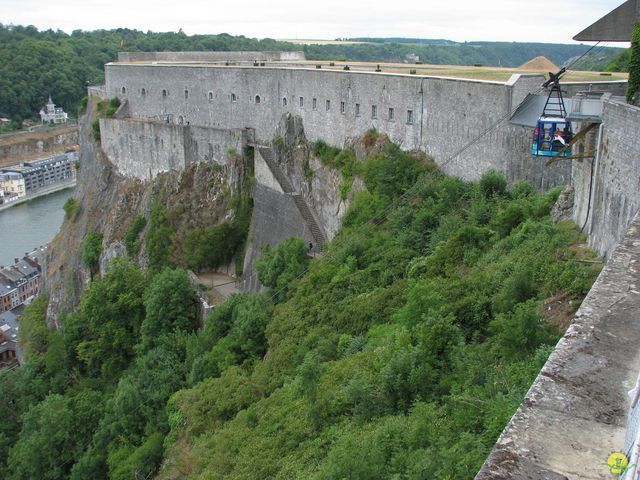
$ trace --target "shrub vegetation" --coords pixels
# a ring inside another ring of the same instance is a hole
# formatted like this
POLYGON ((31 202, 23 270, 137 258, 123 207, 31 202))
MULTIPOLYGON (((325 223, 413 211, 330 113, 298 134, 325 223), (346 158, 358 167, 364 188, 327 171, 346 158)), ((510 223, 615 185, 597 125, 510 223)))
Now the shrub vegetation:
POLYGON ((146 240, 153 277, 123 258, 90 284, 77 309, 62 319, 63 330, 50 330, 45 326, 46 299, 40 299, 28 308, 24 324, 27 360, 23 367, 0 373, 0 417, 12 420, 0 423, 0 467, 7 478, 193 478, 295 478, 306 479, 473 478, 562 332, 544 318, 541 301, 562 292, 579 304, 599 271, 596 266, 578 261, 585 250, 574 245, 581 240, 577 228, 569 223, 552 224, 549 210, 558 193, 539 194, 522 182, 509 188, 500 173, 490 171, 478 182, 466 183, 430 169, 395 146, 365 160, 361 172, 367 188, 356 195, 337 237, 327 246, 324 258, 309 260, 303 241, 292 238, 266 253, 256 266, 267 293, 235 295, 211 312, 199 330, 189 278, 179 269, 165 269, 166 214, 158 204, 152 210, 146 240), (385 210, 390 201, 397 201, 393 209, 385 210))

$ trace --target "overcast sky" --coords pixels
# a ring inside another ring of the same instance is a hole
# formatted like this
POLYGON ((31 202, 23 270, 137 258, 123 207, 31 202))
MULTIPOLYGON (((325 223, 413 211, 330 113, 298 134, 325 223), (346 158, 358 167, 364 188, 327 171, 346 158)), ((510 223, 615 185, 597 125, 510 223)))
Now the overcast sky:
POLYGON ((223 1, 203 0, 0 0, 0 23, 7 24, 35 25, 39 29, 59 29, 68 32, 78 29, 87 30, 125 27, 148 31, 178 31, 181 27, 186 34, 208 34, 227 33, 252 37, 333 39, 339 37, 389 37, 442 38, 460 41, 484 40, 489 41, 532 41, 550 43, 574 43, 571 37, 622 3, 623 0, 506 0, 499 1, 463 0, 396 0, 392 1, 368 0, 231 0, 223 1))

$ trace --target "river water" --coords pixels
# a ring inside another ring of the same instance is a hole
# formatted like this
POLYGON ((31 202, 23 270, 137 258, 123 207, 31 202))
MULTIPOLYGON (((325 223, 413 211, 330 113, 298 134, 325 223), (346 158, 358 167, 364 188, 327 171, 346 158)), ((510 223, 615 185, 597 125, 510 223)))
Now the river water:
POLYGON ((13 263, 15 258, 22 258, 25 253, 49 242, 59 230, 64 217, 63 204, 73 193, 75 189, 71 188, 37 198, 22 204, 0 211, 0 265, 9 265, 13 263))

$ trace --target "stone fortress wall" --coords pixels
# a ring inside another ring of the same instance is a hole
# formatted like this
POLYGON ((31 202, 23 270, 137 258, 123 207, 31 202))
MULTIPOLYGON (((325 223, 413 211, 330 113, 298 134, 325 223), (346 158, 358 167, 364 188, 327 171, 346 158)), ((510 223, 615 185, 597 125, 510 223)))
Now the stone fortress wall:
POLYGON ((245 129, 224 129, 179 125, 163 122, 152 122, 133 119, 111 119, 100 119, 101 143, 102 148, 112 162, 123 175, 149 181, 159 173, 172 170, 183 170, 189 165, 199 162, 213 162, 224 166, 229 150, 240 152, 247 142, 245 129))
MULTIPOLYGON (((538 89, 544 78, 540 75, 518 75, 507 83, 406 75, 297 68, 249 67, 230 67, 206 65, 152 64, 129 64, 115 63, 106 65, 106 95, 129 101, 130 117, 225 129, 253 128, 259 140, 271 140, 282 115, 287 112, 302 117, 306 134, 311 141, 320 139, 339 147, 372 127, 386 134, 405 149, 422 149, 442 165, 444 171, 468 180, 476 179, 490 167, 505 171, 510 181, 527 178, 540 190, 569 182, 571 168, 567 163, 546 167, 541 162, 533 161, 528 152, 531 131, 505 122, 452 161, 444 164, 459 148, 479 136, 499 119, 508 115, 528 92, 538 89)), ((605 84, 606 89, 617 88, 617 83, 605 84)))
POLYGON ((584 227, 584 231, 588 234, 590 246, 595 250, 608 256, 622 239, 640 207, 640 109, 626 104, 625 100, 612 99, 605 102, 603 107, 602 122, 596 138, 597 149, 596 156, 592 159, 574 160, 572 166, 572 184, 575 189, 575 206, 573 218, 577 224, 584 227))
MULTIPOLYGON (((128 58, 167 58, 166 63, 111 63, 106 65, 105 97, 117 97, 126 103, 128 120, 101 120, 103 148, 124 172, 145 180, 162 171, 185 167, 189 162, 209 159, 220 162, 228 150, 242 148, 242 130, 249 130, 259 143, 268 143, 276 134, 280 119, 287 113, 301 118, 308 140, 320 140, 341 147, 371 128, 386 134, 406 150, 419 149, 432 156, 445 172, 466 180, 476 180, 490 167, 505 172, 509 181, 528 180, 539 190, 577 182, 576 222, 591 204, 607 209, 607 187, 620 180, 609 167, 606 188, 592 188, 589 195, 585 161, 559 161, 546 166, 546 159, 532 157, 529 152, 531 129, 508 123, 509 115, 528 93, 539 91, 544 78, 538 74, 515 75, 507 82, 306 68, 226 66, 211 63, 184 63, 193 52, 134 53, 128 58), (499 119, 505 120, 494 128, 499 119), (599 191, 602 198, 592 194, 599 191)), ((616 225, 591 220, 591 243, 602 255, 608 255, 621 238, 638 206, 637 189, 630 190, 615 186, 616 200, 624 214, 616 225)), ((619 124, 628 120, 614 101, 607 101, 602 138, 608 139, 613 157, 605 153, 599 166, 607 165, 606 158, 616 158, 619 165, 634 166, 640 146, 632 141, 634 126, 627 127, 627 142, 614 138, 626 130, 619 124)), ((618 95, 626 88, 623 81, 596 83, 566 83, 563 87, 568 97, 581 90, 602 90, 618 95)), ((208 52, 203 58, 210 58, 220 52, 208 52)))

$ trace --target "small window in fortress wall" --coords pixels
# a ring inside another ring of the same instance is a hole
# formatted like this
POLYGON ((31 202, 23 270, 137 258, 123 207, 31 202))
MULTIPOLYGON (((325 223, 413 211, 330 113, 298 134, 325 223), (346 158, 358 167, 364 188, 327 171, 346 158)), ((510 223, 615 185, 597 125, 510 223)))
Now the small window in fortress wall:
POLYGON ((329 111, 330 109, 330 100, 326 100, 326 110, 329 111))
POLYGON ((163 89, 162 92, 162 97, 165 98, 168 96, 168 93, 166 89, 163 89))
POLYGON ((355 108, 355 114, 356 116, 360 116, 361 115, 361 111, 360 104, 358 103, 356 103, 355 108))
POLYGON ((388 113, 388 119, 389 121, 393 121, 394 119, 394 108, 390 107, 388 113))
POLYGON ((313 110, 316 110, 317 108, 317 99, 315 98, 313 98, 312 102, 312 106, 313 110))
POLYGON ((256 95, 255 98, 255 104, 259 104, 261 103, 261 99, 259 95, 256 95))
POLYGON ((186 88, 184 91, 184 98, 187 99, 189 98, 189 92, 186 88))
POLYGON ((376 105, 372 105, 371 113, 371 117, 372 119, 376 119, 377 117, 377 107, 376 105))
POLYGON ((231 96, 231 100, 232 102, 236 102, 237 100, 236 94, 234 93, 232 93, 231 96))
POLYGON ((285 107, 287 106, 287 101, 286 97, 283 97, 282 102, 282 106, 285 107))
POLYGON ((209 91, 208 94, 208 99, 209 101, 213 101, 214 97, 214 95, 212 91, 209 91))
POLYGON ((413 111, 411 110, 407 110, 407 124, 413 124, 413 111))
POLYGON ((345 102, 343 100, 340 104, 340 110, 341 114, 345 114, 346 108, 345 102))
POLYGON ((121 90, 122 95, 123 94, 126 94, 126 87, 123 86, 121 90))
POLYGON ((303 97, 299 97, 299 104, 300 108, 303 108, 304 106, 304 99, 303 97))

